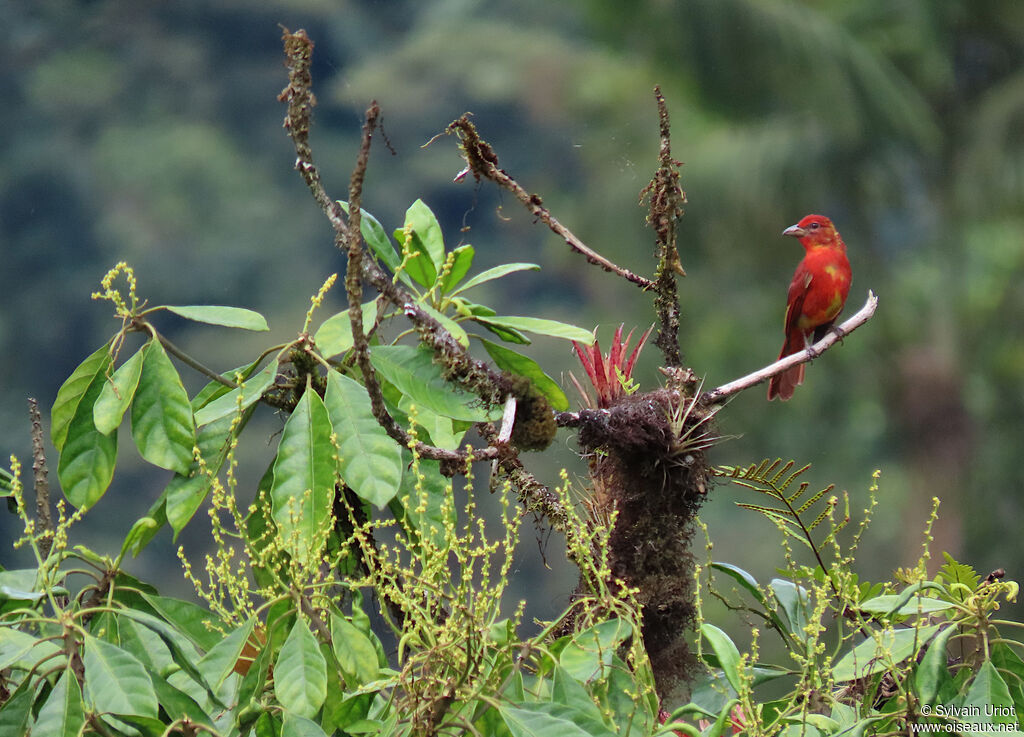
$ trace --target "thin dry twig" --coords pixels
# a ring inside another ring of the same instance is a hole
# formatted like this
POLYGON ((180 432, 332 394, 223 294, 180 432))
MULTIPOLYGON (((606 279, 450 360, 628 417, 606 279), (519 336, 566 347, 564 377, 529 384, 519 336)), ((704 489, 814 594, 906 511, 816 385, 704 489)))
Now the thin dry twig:
POLYGON ((498 167, 498 158, 489 144, 480 138, 468 115, 464 114, 448 126, 447 132, 457 134, 469 169, 476 179, 488 179, 510 192, 538 219, 543 222, 555 233, 562 238, 571 249, 584 256, 588 262, 646 289, 655 285, 652 281, 612 262, 586 245, 545 208, 539 195, 529 193, 504 170, 498 167))
POLYGON ((869 320, 875 313, 878 302, 877 296, 869 290, 866 303, 857 313, 840 325, 836 331, 829 331, 821 340, 804 350, 785 357, 767 366, 703 394, 700 401, 705 405, 716 404, 739 392, 761 383, 795 366, 812 360, 869 320))

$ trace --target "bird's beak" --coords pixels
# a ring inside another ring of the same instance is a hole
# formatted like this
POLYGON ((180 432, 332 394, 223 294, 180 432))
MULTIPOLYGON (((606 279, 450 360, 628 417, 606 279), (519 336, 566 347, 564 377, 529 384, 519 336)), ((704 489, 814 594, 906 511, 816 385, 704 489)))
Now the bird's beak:
POLYGON ((783 230, 782 234, 786 236, 798 237, 802 237, 807 235, 807 231, 803 228, 796 224, 795 224, 783 230))

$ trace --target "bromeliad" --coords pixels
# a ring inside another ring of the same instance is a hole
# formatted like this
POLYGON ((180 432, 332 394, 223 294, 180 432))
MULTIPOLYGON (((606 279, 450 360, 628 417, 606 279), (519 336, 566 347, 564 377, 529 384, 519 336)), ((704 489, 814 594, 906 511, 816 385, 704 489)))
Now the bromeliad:
POLYGON ((641 335, 637 344, 632 353, 628 353, 633 330, 622 340, 623 325, 620 325, 614 334, 610 352, 603 356, 596 338, 592 346, 586 346, 573 341, 573 347, 596 393, 596 399, 585 389, 570 371, 570 379, 581 395, 586 406, 592 408, 608 408, 618 399, 631 393, 635 388, 630 377, 637 357, 653 328, 649 328, 641 335))

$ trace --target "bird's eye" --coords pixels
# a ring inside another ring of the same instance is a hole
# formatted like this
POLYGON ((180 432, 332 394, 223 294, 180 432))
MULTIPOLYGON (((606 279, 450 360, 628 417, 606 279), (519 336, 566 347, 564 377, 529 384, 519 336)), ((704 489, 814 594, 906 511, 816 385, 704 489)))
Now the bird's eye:
POLYGON ((820 223, 816 222, 814 222, 810 225, 810 229, 815 230, 820 228, 820 223))

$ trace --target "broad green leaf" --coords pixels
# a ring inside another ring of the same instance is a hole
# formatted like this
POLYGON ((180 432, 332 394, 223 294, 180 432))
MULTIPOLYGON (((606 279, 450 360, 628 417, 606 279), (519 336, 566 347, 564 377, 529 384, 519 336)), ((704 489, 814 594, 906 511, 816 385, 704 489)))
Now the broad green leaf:
POLYGON ((570 676, 581 682, 587 682, 601 675, 611 663, 616 647, 632 635, 632 628, 627 622, 617 619, 611 619, 595 625, 574 635, 560 653, 558 661, 570 676))
POLYGON ((275 666, 274 690, 278 699, 287 711, 302 717, 311 718, 316 715, 327 696, 326 660, 319 650, 318 644, 303 618, 298 617, 280 651, 275 666))
MULTIPOLYGON (((78 411, 83 399, 93 386, 98 376, 104 376, 111 361, 108 342, 83 361, 59 389, 51 411, 51 439, 58 452, 62 451, 68 434, 69 428, 78 411)), ((93 405, 99 391, 91 400, 85 403, 91 414, 93 405)))
MULTIPOLYGON (((204 673, 197 665, 199 657, 195 647, 180 630, 157 617, 142 611, 126 608, 119 611, 117 622, 121 630, 130 631, 131 626, 144 630, 140 637, 156 637, 165 649, 165 654, 194 680, 208 692, 211 698, 216 698, 215 690, 207 681, 204 673)), ((136 655, 142 661, 146 661, 147 657, 136 655)))
POLYGON ((949 685, 952 680, 947 662, 947 644, 950 637, 958 631, 956 626, 948 626, 928 644, 928 648, 914 675, 914 685, 922 704, 935 705, 945 686, 949 685))
POLYGON ((1003 676, 1008 688, 1015 710, 1018 715, 1024 714, 1024 662, 1011 647, 1003 643, 994 643, 991 647, 991 662, 1003 676))
POLYGON ((495 316, 491 317, 475 316, 476 321, 488 327, 497 327, 527 332, 575 341, 587 345, 593 344, 596 336, 591 332, 572 325, 553 320, 539 318, 516 316, 495 316))
POLYGON ((135 555, 148 543, 166 520, 161 521, 151 516, 146 516, 139 519, 134 523, 123 541, 120 553, 121 557, 125 555, 130 551, 135 555))
POLYGON ((467 333, 461 325, 446 315, 445 315, 427 304, 423 303, 418 306, 441 324, 463 348, 468 348, 469 340, 467 333))
POLYGON ((326 529, 333 502, 336 471, 335 449, 331 442, 332 427, 328 412, 318 394, 308 386, 285 424, 274 464, 273 481, 270 494, 273 508, 273 515, 285 547, 293 556, 307 558, 318 555, 326 537, 326 529))
POLYGON ((165 513, 177 540, 177 535, 191 519, 205 498, 212 484, 212 476, 218 474, 226 459, 231 440, 243 429, 254 409, 250 407, 244 411, 238 423, 234 424, 235 416, 230 415, 210 423, 200 429, 197 435, 196 444, 205 465, 205 473, 194 458, 187 475, 176 474, 170 481, 164 491, 166 502, 165 513))
POLYGON ((379 424, 373 414, 370 400, 363 386, 350 378, 332 370, 328 373, 325 405, 333 427, 338 429, 340 475, 359 497, 382 508, 394 497, 401 483, 403 472, 401 448, 379 424))
POLYGON ((106 382, 105 371, 111 360, 104 347, 102 356, 99 351, 86 361, 93 363, 95 370, 88 385, 83 388, 84 378, 80 380, 75 379, 84 364, 78 368, 61 390, 75 380, 75 391, 83 389, 73 401, 69 393, 62 403, 60 393, 53 409, 54 429, 72 403, 76 405, 76 410, 63 429, 63 437, 53 440, 60 450, 58 477, 66 498, 74 506, 83 509, 90 507, 100 499, 110 484, 116 467, 117 443, 117 433, 102 434, 95 426, 93 408, 106 382))
POLYGON ((869 613, 885 615, 896 614, 903 616, 911 616, 918 613, 927 614, 952 608, 953 603, 933 598, 912 596, 907 598, 901 593, 900 595, 883 595, 874 597, 857 605, 858 609, 869 613))
POLYGON ((274 359, 263 370, 247 381, 243 386, 232 390, 212 401, 195 413, 195 424, 200 427, 214 421, 245 409, 257 402, 265 391, 273 384, 277 374, 278 362, 274 359))
POLYGON ((323 729, 315 722, 302 716, 289 712, 285 712, 281 729, 281 737, 328 737, 323 729))
POLYGON ((357 687, 375 681, 379 675, 379 668, 377 652, 373 644, 365 634, 349 621, 335 614, 331 615, 332 648, 340 666, 347 679, 351 679, 351 686, 357 687))
POLYGON ((789 625, 788 631, 802 641, 806 637, 805 630, 810 614, 811 605, 809 592, 804 588, 784 579, 772 579, 769 585, 770 589, 779 603, 785 615, 789 625))
POLYGON ((586 728, 592 734, 607 731, 607 727, 604 723, 599 709, 585 688, 577 681, 561 666, 555 665, 551 702, 555 704, 563 705, 575 711, 572 721, 579 726, 586 728))
MULTIPOLYGON (((409 257, 404 259, 404 267, 402 273, 407 275, 419 285, 429 288, 433 286, 437 278, 437 271, 429 255, 426 251, 421 240, 413 234, 409 243, 409 257)), ((394 231, 394 237, 400 248, 404 248, 405 240, 404 230, 400 228, 394 231)))
POLYGON ((120 425, 124 414, 133 399, 142 370, 145 346, 142 347, 115 371, 110 380, 106 381, 93 407, 93 416, 96 429, 104 434, 108 434, 120 425))
POLYGON ((710 567, 727 575, 747 591, 762 605, 764 613, 775 625, 780 632, 787 632, 788 628, 786 624, 778 614, 775 608, 769 604, 768 600, 755 578, 748 572, 736 566, 727 563, 713 562, 710 567))
POLYGON ((38 680, 26 678, 0 707, 0 735, 22 736, 29 734, 28 725, 39 682, 38 680))
POLYGON ((566 396, 556 382, 543 371, 538 363, 532 359, 502 346, 477 336, 492 359, 498 367, 506 371, 528 378, 548 400, 555 411, 566 411, 569 407, 569 402, 566 396))
POLYGON ((29 668, 46 658, 51 656, 58 652, 58 648, 52 641, 42 641, 33 636, 10 627, 0 627, 0 670, 15 666, 29 668))
POLYGON ((54 737, 77 737, 85 722, 85 716, 82 701, 82 695, 77 678, 69 668, 63 672, 41 708, 35 722, 33 730, 36 734, 54 737))
POLYGON ((540 266, 532 263, 518 262, 514 262, 497 266, 486 270, 475 276, 470 279, 453 292, 453 294, 459 294, 483 283, 500 278, 511 273, 527 270, 540 270, 540 266))
POLYGON ((442 282, 442 293, 447 294, 453 290, 463 278, 471 267, 475 252, 473 246, 466 244, 452 250, 452 264, 450 270, 445 276, 442 282))
MULTIPOLYGON (((465 429, 455 430, 455 424, 451 418, 437 414, 428 408, 417 404, 406 395, 402 395, 398 405, 399 409, 409 417, 411 417, 415 405, 415 423, 427 431, 432 445, 451 450, 458 448, 465 433, 465 429)), ((461 429, 464 423, 458 423, 461 429)))
POLYGON ((196 441, 194 420, 190 402, 177 371, 159 342, 151 341, 146 348, 141 372, 131 409, 132 435, 143 458, 155 465, 184 475, 188 473, 193 461, 193 450, 196 441))
POLYGON ((14 569, 16 570, 0 571, 0 601, 12 600, 19 601, 36 601, 44 596, 44 592, 36 590, 36 582, 38 573, 37 569, 14 569))
MULTIPOLYGON (((324 321, 314 334, 313 340, 320 353, 325 357, 335 356, 352 348, 353 340, 349 310, 345 310, 324 321)), ((362 323, 364 334, 368 333, 372 328, 376 320, 377 312, 377 304, 375 300, 362 305, 362 323)))
POLYGON ((152 609, 177 632, 183 635, 202 650, 208 651, 222 641, 223 636, 211 627, 219 621, 211 612, 190 601, 144 593, 142 596, 152 609))
POLYGON ((500 407, 489 415, 480 405, 480 400, 445 381, 439 366, 433 363, 432 354, 429 350, 403 345, 390 346, 376 346, 371 348, 371 360, 375 368, 402 393, 408 396, 416 403, 422 405, 443 416, 473 422, 486 420, 491 416, 500 416, 500 407))
POLYGON ((152 681, 162 710, 166 712, 172 720, 178 720, 187 719, 194 723, 203 724, 211 728, 214 726, 212 719, 194 698, 178 688, 172 685, 161 677, 154 675, 152 681))
POLYGON ((435 215, 421 199, 417 199, 406 211, 405 224, 412 226, 414 243, 417 250, 421 250, 428 256, 436 274, 442 268, 445 257, 445 251, 442 233, 440 226, 435 215))
MULTIPOLYGON (((1016 724, 1017 720, 1013 714, 1014 709, 1007 685, 990 660, 986 660, 978 670, 961 704, 964 715, 963 721, 974 724, 1016 724), (969 714, 979 715, 973 717, 969 714)), ((989 732, 995 734, 1001 730, 993 729, 989 732)))
POLYGON ((834 681, 841 682, 862 678, 887 669, 911 656, 935 634, 942 625, 937 624, 923 627, 892 630, 883 630, 876 633, 877 637, 869 637, 855 647, 838 661, 833 669, 834 681))
POLYGON ((410 467, 409 472, 404 474, 399 498, 405 498, 408 494, 409 504, 404 507, 398 499, 392 500, 390 507, 396 518, 409 526, 421 536, 429 538, 439 547, 445 544, 444 539, 445 530, 454 522, 455 512, 453 505, 445 506, 445 501, 451 481, 440 473, 440 461, 420 459, 416 468, 412 468, 411 452, 405 451, 403 455, 404 465, 410 467))
POLYGON ((241 654, 253 631, 256 622, 255 618, 250 618, 247 622, 233 631, 214 645, 198 662, 198 668, 204 675, 206 682, 212 685, 214 691, 218 690, 223 683, 232 672, 241 654))
MULTIPOLYGON (((214 400, 234 389, 218 381, 211 380, 208 384, 201 389, 190 402, 195 413, 214 400)), ((222 374, 221 377, 235 383, 240 375, 242 381, 247 381, 262 360, 258 358, 253 362, 222 374)))
POLYGON ((503 703, 498 707, 506 726, 513 737, 612 737, 615 733, 602 723, 594 724, 588 715, 566 705, 548 702, 534 703, 528 702, 514 706, 503 703))
POLYGON ((158 704, 153 685, 143 665, 138 659, 115 645, 86 634, 84 640, 85 698, 94 711, 122 715, 136 715, 144 717, 157 718, 158 704))
POLYGON ((725 632, 710 623, 703 623, 700 628, 700 633, 710 645, 722 668, 725 676, 732 688, 737 692, 742 691, 741 677, 739 669, 741 660, 739 652, 735 645, 725 632))
MULTIPOLYGON (((397 270, 401 261, 400 257, 392 245, 384 229, 376 218, 365 210, 361 208, 360 230, 363 238, 372 250, 386 267, 394 274, 397 270)), ((347 201, 338 201, 345 212, 349 214, 349 207, 347 201)))
POLYGON ((227 327, 244 329, 252 331, 268 331, 269 327, 264 317, 257 312, 248 309, 228 306, 195 305, 197 306, 165 306, 155 309, 165 309, 189 320, 227 327))

